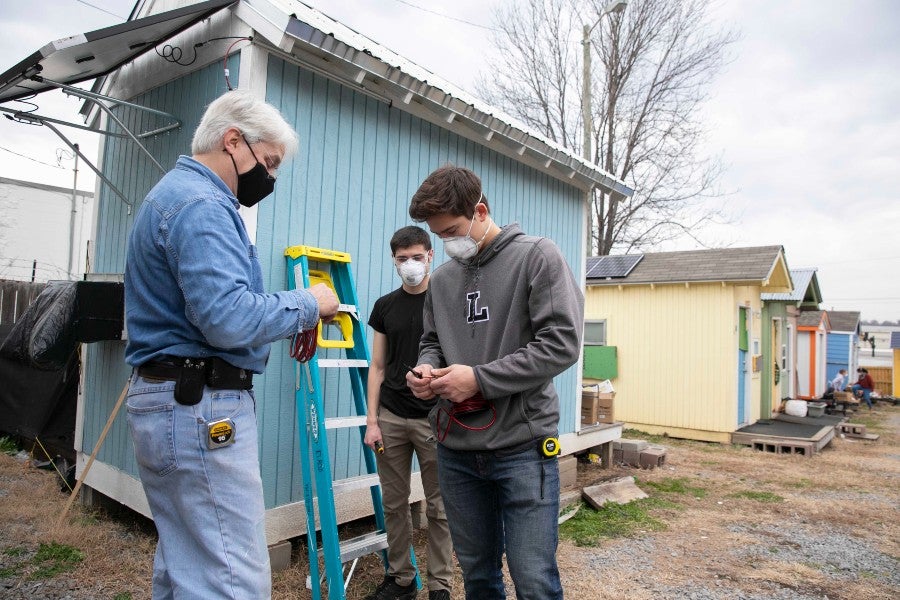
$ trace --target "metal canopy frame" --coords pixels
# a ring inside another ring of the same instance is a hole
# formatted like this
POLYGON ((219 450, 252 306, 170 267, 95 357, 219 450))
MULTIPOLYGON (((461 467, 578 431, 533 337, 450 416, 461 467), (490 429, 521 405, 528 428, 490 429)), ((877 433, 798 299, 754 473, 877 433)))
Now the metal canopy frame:
POLYGON ((165 170, 140 140, 182 127, 182 121, 172 114, 76 87, 71 85, 107 75, 158 45, 235 2, 235 0, 207 0, 200 3, 51 42, 0 75, 0 102, 24 101, 38 94, 55 89, 94 104, 120 128, 122 132, 105 129, 94 129, 85 125, 1 106, 0 110, 10 120, 47 126, 97 174, 128 207, 129 215, 133 205, 124 195, 54 124, 90 131, 107 136, 131 139, 137 146, 164 175, 165 170), (135 133, 111 110, 119 105, 165 118, 166 124, 148 131, 135 133))

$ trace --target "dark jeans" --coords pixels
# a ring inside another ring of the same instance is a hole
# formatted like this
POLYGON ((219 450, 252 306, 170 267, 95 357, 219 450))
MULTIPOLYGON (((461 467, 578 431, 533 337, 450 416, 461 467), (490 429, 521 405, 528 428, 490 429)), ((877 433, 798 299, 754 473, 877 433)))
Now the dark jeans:
POLYGON ((855 395, 857 391, 862 391, 863 395, 863 398, 867 405, 871 410, 872 404, 870 396, 872 390, 865 388, 857 384, 854 384, 851 389, 855 395))
POLYGON ((563 599, 563 594, 556 560, 560 482, 557 458, 547 459, 539 456, 536 442, 533 446, 509 456, 490 452, 460 452, 438 445, 438 469, 440 485, 454 548, 463 573, 467 600, 505 600, 506 596, 501 569, 504 550, 518 600, 546 600, 563 599))

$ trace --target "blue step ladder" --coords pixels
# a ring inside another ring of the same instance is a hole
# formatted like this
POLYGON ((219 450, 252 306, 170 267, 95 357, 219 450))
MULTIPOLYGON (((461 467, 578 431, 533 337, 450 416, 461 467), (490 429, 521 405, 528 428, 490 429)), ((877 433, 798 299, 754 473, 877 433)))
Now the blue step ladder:
MULTIPOLYGON (((299 425, 300 458, 307 523, 307 536, 310 572, 306 585, 311 589, 313 600, 322 599, 322 579, 327 579, 328 600, 344 600, 346 588, 359 558, 379 551, 387 569, 387 543, 381 493, 374 453, 362 444, 367 474, 347 479, 334 480, 330 464, 327 430, 358 427, 361 443, 364 438, 367 407, 367 382, 369 358, 364 325, 360 320, 356 290, 351 270, 351 256, 347 253, 301 245, 286 248, 288 289, 309 287, 322 282, 333 289, 340 303, 336 317, 329 325, 318 324, 317 351, 307 362, 297 363, 295 395, 299 425), (342 542, 338 538, 335 496, 366 487, 370 488, 376 526, 376 531, 342 542), (326 418, 319 368, 344 368, 348 370, 356 415, 326 418), (316 507, 321 531, 322 547, 318 547, 316 536, 316 507), (321 358, 324 349, 326 354, 343 351, 344 358, 321 358), (324 559, 325 574, 319 575, 319 555, 324 559), (352 562, 348 575, 344 578, 344 564, 352 562)), ((418 573, 416 579, 417 587, 422 588, 418 573)))

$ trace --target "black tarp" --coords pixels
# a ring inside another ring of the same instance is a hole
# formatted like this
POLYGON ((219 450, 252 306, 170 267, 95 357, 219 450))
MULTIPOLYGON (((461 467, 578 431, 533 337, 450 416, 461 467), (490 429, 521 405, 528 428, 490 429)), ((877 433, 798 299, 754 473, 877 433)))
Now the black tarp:
MULTIPOLYGON (((79 372, 79 355, 74 351, 63 369, 55 370, 43 370, 34 368, 25 363, 0 356, 0 431, 31 440, 39 440, 52 455, 59 455, 71 461, 75 460, 74 441, 74 432, 79 372)), ((5 339, 12 326, 0 326, 0 340, 5 339)))
POLYGON ((121 339, 123 324, 123 284, 112 282, 49 282, 24 313, 20 314, 15 324, 0 325, 0 431, 31 440, 38 439, 50 452, 75 462, 74 435, 80 363, 77 343, 121 339))

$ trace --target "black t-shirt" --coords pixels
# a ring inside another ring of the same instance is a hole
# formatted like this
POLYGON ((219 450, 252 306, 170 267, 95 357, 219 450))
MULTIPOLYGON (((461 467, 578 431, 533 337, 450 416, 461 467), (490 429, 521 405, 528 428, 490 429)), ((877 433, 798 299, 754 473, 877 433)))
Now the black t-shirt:
POLYGON ((423 312, 425 293, 409 294, 402 287, 378 299, 375 303, 368 323, 375 331, 386 335, 385 377, 380 387, 380 405, 401 418, 423 418, 427 416, 434 403, 416 398, 407 386, 405 365, 414 366, 418 364, 419 343, 423 333, 423 312))

